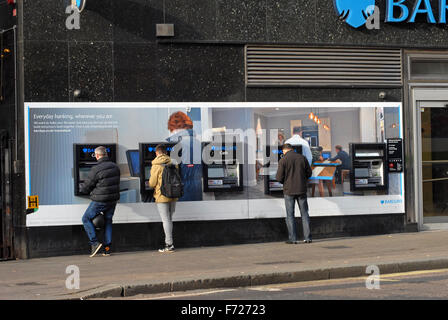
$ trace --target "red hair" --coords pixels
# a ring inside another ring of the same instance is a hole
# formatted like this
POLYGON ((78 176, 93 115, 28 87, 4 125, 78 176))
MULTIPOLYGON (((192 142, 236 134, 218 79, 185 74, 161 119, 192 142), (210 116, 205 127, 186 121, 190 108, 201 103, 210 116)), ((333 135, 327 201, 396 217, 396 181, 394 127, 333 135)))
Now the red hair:
POLYGON ((192 129, 193 127, 193 123, 190 117, 186 114, 183 112, 179 111, 177 112, 172 114, 169 119, 168 122, 168 129, 171 133, 172 132, 177 129, 192 129))

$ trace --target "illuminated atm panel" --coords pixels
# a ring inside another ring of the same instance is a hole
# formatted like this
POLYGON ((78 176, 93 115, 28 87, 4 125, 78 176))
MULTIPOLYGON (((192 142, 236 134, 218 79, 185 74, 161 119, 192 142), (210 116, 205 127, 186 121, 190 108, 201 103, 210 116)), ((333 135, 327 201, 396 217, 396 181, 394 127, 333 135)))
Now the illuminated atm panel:
POLYGON ((204 162, 203 169, 203 186, 204 192, 225 191, 243 191, 243 163, 238 159, 238 155, 242 153, 243 143, 232 142, 220 143, 207 142, 202 144, 203 151, 207 146, 210 151, 210 157, 214 158, 217 153, 219 154, 210 165, 204 162), (229 156, 233 153, 232 157, 229 156))
POLYGON ((168 156, 170 156, 173 149, 176 143, 161 142, 154 142, 150 143, 139 143, 139 150, 140 172, 140 191, 142 198, 143 202, 150 202, 153 196, 153 189, 149 187, 150 172, 152 166, 152 162, 156 157, 155 149, 159 145, 163 145, 166 147, 168 156))
POLYGON ((352 164, 352 169, 350 173, 351 191, 381 191, 388 190, 388 171, 387 162, 386 143, 350 143, 350 152, 352 164))
MULTIPOLYGON (((264 188, 265 194, 269 194, 272 192, 283 191, 283 185, 276 180, 276 176, 278 168, 278 162, 283 156, 283 151, 281 146, 276 147, 272 148, 271 146, 266 146, 266 157, 277 157, 277 163, 273 164, 269 163, 265 166, 265 172, 268 172, 264 176, 264 188)), ((292 146, 295 153, 302 154, 302 146, 301 145, 297 146, 292 146)))
POLYGON ((77 197, 81 195, 79 191, 79 185, 85 181, 92 167, 98 163, 95 157, 95 149, 100 146, 104 146, 107 150, 108 156, 111 160, 116 163, 117 144, 75 144, 73 145, 74 177, 74 193, 77 197))

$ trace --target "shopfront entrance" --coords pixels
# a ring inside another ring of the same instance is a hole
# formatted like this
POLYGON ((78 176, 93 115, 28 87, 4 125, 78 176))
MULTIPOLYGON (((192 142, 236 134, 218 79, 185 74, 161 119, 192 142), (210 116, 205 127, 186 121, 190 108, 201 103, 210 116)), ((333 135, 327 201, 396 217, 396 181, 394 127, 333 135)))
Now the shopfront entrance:
POLYGON ((415 199, 419 217, 418 218, 419 225, 421 230, 436 229, 444 229, 448 228, 448 115, 448 89, 440 88, 415 88, 413 90, 415 113, 415 131, 414 135, 416 143, 415 146, 414 163, 416 170, 416 189, 417 191, 415 199))
POLYGON ((425 223, 438 222, 448 222, 448 122, 448 101, 422 101, 419 103, 421 124, 421 137, 422 147, 421 151, 423 203, 423 217, 425 223))

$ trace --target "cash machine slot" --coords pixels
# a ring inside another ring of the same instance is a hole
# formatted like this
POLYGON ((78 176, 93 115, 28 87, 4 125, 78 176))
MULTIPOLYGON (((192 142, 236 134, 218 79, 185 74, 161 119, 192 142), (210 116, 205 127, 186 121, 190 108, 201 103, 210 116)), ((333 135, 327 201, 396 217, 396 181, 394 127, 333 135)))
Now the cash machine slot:
POLYGON ((375 190, 380 191, 388 190, 388 171, 386 163, 386 143, 367 143, 363 144, 359 143, 352 143, 350 146, 350 151, 352 163, 351 182, 351 191, 375 190))
POLYGON ((202 150, 209 146, 210 148, 210 157, 213 158, 218 154, 217 158, 214 159, 213 163, 203 165, 203 186, 204 192, 225 191, 243 191, 243 164, 239 161, 238 156, 243 147, 242 143, 232 142, 218 143, 206 142, 202 144, 202 150))
POLYGON ((95 149, 100 146, 104 146, 106 149, 110 160, 116 163, 117 144, 73 144, 74 174, 74 192, 75 196, 80 196, 82 195, 79 190, 79 185, 84 182, 87 178, 90 171, 93 166, 97 164, 95 156, 95 149))

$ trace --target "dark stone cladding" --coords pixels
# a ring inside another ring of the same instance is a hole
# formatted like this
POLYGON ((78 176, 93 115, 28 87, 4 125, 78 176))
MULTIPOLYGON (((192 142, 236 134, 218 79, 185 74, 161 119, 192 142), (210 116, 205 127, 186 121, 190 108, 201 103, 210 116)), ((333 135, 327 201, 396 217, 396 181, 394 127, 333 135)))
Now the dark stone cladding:
MULTIPOLYGON (((284 219, 279 218, 263 219, 212 221, 174 222, 174 239, 177 248, 208 246, 230 245, 244 243, 277 242, 285 241, 287 237, 287 231, 284 219)), ((312 217, 310 223, 314 239, 361 236, 405 232, 404 216, 400 214, 387 215, 348 216, 334 217, 312 217)), ((28 233, 29 245, 28 249, 30 258, 65 255, 85 254, 89 253, 88 239, 82 226, 54 226, 52 227, 28 227, 28 233)), ((120 252, 142 250, 155 250, 163 245, 163 229, 161 223, 140 223, 136 224, 114 224, 112 246, 113 252, 120 252)), ((303 238, 302 231, 299 227, 299 238, 303 238)), ((300 224, 300 218, 296 219, 300 224)))
MULTIPOLYGON (((272 101, 273 97, 278 101, 370 101, 378 101, 376 89, 272 88, 246 88, 244 78, 244 45, 248 43, 273 44, 287 44, 301 46, 352 46, 443 49, 447 47, 447 25, 431 25, 422 21, 421 16, 415 24, 386 24, 382 22, 380 30, 354 29, 338 19, 331 1, 281 0, 124 0, 117 1, 103 0, 89 1, 85 10, 81 15, 81 30, 67 30, 65 26, 67 15, 65 11, 66 1, 54 0, 24 0, 25 92, 25 101, 35 102, 54 101, 74 101, 72 93, 76 89, 81 89, 85 94, 84 100, 109 102, 220 101, 272 101), (175 24, 175 37, 167 39, 155 38, 155 24, 164 22, 175 24)), ((399 89, 389 89, 391 101, 402 101, 402 94, 399 89)), ((384 21, 385 1, 377 1, 382 13, 384 21)), ((438 1, 431 1, 436 9, 438 1)))
MULTIPOLYGON (((1 52, 3 57, 2 62, 2 86, 0 89, 0 94, 2 98, 0 102, 0 130, 7 130, 12 138, 14 134, 15 116, 15 102, 16 96, 14 78, 15 80, 15 69, 14 58, 15 54, 14 49, 14 30, 8 30, 0 35, 2 38, 2 48, 8 48, 11 52, 1 52)), ((2 28, 0 25, 0 31, 2 28)))
POLYGON ((7 6, 5 2, 0 5, 0 31, 8 29, 14 26, 15 24, 15 19, 12 14, 13 10, 12 6, 7 6))

